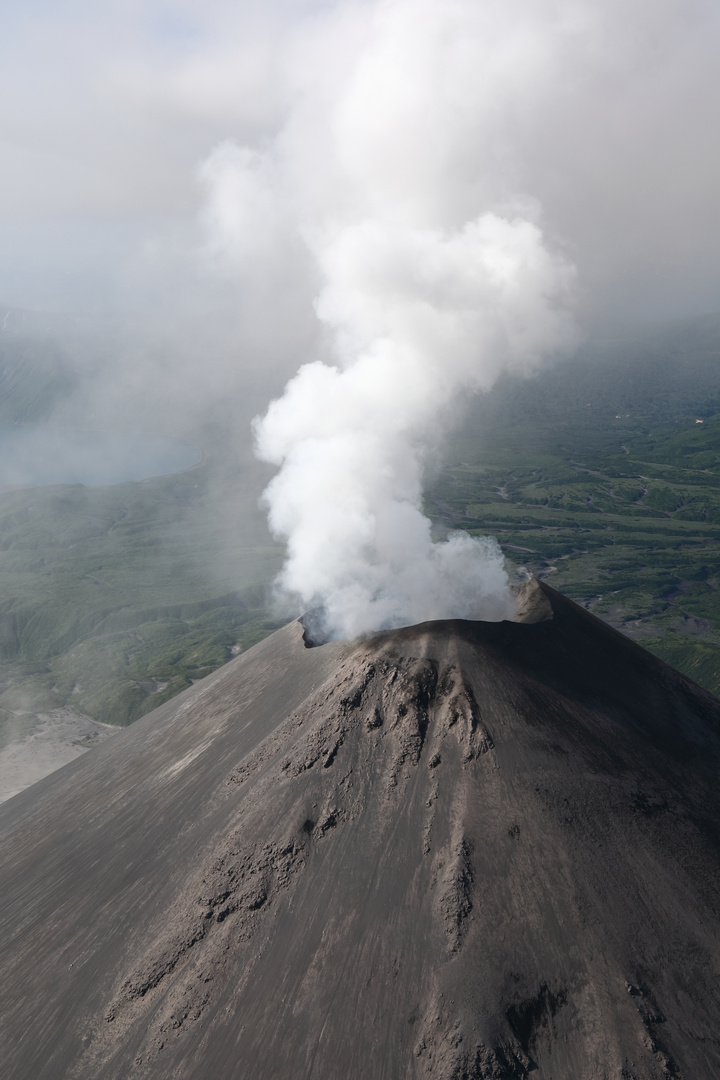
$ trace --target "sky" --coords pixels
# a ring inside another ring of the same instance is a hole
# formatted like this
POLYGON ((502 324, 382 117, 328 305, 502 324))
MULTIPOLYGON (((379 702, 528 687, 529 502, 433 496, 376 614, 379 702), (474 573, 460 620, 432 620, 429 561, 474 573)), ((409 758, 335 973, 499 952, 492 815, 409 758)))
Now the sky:
MULTIPOLYGON (((393 18, 392 2, 324 3, 301 0, 156 2, 152 0, 24 2, 4 4, 0 54, 0 304, 55 310, 128 308, 149 303, 171 320, 190 307, 211 308, 213 294, 231 299, 259 287, 243 268, 220 267, 208 241, 208 184, 202 168, 225 142, 262 153, 281 137, 307 137, 306 156, 323 153, 322 137, 312 146, 318 125, 302 122, 302 111, 330 114, 382 22, 393 18)), ((715 134, 720 105, 720 8, 714 0, 575 0, 481 0, 467 37, 468 51, 453 62, 475 67, 475 78, 462 84, 477 100, 452 102, 451 89, 427 127, 424 158, 410 145, 407 166, 418 170, 442 155, 447 116, 465 125, 466 155, 455 167, 475 175, 490 201, 532 201, 544 232, 578 269, 577 311, 589 325, 690 315, 717 309, 720 152, 715 134)), ((402 106, 406 87, 387 79, 377 86, 377 116, 402 106)), ((417 69, 446 61, 451 52, 423 53, 423 44, 407 40, 407 51, 417 48, 417 69)), ((386 146, 397 182, 413 186, 392 145, 386 146)), ((434 4, 419 2, 416 20, 432 21, 434 4)), ((292 278, 265 287, 303 292, 292 278)), ((464 19, 464 4, 449 0, 445 8, 464 19)), ((310 332, 301 310, 288 314, 310 332)))

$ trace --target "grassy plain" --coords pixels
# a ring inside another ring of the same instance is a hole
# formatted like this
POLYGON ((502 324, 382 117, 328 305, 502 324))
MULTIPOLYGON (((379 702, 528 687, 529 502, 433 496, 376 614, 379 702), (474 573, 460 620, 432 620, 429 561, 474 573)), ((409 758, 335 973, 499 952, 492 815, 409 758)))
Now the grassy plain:
POLYGON ((720 693, 720 324, 709 319, 669 338, 586 349, 582 357, 521 385, 505 384, 481 401, 446 450, 446 464, 427 492, 427 510, 441 526, 497 536, 510 562, 546 580, 714 692, 720 693))
POLYGON ((50 487, 4 492, 0 498, 0 573, 3 584, 0 600, 0 708, 11 712, 27 708, 35 712, 67 704, 105 723, 126 724, 202 677, 279 626, 267 610, 265 586, 280 565, 280 552, 265 533, 257 503, 259 485, 240 482, 229 491, 219 484, 211 452, 199 467, 176 476, 104 488, 50 487))
MULTIPOLYGON (((270 474, 251 458, 248 436, 238 439, 234 424, 206 417, 192 429, 173 430, 171 417, 161 416, 163 428, 203 448, 201 464, 181 474, 103 488, 74 485, 10 489, 0 492, 0 726, 11 730, 15 718, 67 705, 100 721, 124 726, 265 636, 280 624, 268 611, 266 586, 280 566, 281 552, 268 535, 258 498, 270 474)), ((35 326, 34 331, 0 335, 0 423, 47 423, 59 411, 72 417, 72 402, 82 402, 82 371, 76 372, 70 354, 35 326)), ((252 404, 233 403, 246 432, 252 404)))

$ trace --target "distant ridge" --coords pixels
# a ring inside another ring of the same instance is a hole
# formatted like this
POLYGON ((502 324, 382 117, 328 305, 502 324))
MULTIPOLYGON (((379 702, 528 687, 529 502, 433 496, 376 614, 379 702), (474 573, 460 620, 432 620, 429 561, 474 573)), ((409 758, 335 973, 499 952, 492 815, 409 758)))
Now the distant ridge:
POLYGON ((255 1080, 607 1080, 710 1079, 720 1075, 720 917, 719 701, 552 589, 534 581, 520 597, 520 623, 437 622, 306 649, 301 624, 292 623, 108 742, 0 806, 1 896, 0 1058, 7 1078, 255 1080))

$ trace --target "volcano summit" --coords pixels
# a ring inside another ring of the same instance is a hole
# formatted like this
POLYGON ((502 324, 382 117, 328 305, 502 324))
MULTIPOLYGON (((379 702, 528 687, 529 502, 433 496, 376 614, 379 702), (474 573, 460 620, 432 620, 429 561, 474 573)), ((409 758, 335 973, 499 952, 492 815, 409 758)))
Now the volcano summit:
POLYGON ((717 781, 720 756, 720 702, 544 584, 526 588, 518 623, 436 622, 306 649, 300 622, 291 624, 107 743, 0 807, 2 961, 1 1057, 6 1078, 282 1080, 535 1080, 710 1078, 720 1075, 719 929, 720 833, 717 781))

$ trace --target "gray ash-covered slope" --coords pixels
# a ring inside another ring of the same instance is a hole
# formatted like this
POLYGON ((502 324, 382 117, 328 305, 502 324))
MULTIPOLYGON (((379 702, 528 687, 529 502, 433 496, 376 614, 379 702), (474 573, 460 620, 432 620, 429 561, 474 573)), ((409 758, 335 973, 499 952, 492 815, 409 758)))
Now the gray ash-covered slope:
POLYGON ((0 807, 1 937, 0 1058, 6 1078, 284 1080, 420 1080, 662 1078, 709 1080, 720 1075, 720 810, 717 790, 720 753, 720 702, 549 588, 535 585, 521 623, 436 622, 346 643, 304 648, 300 624, 292 624, 107 743, 0 807))

